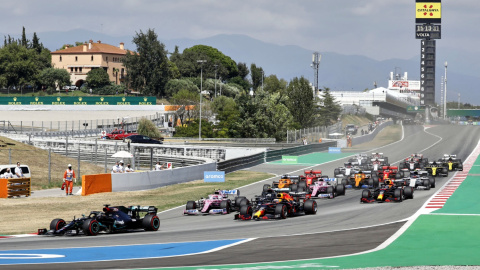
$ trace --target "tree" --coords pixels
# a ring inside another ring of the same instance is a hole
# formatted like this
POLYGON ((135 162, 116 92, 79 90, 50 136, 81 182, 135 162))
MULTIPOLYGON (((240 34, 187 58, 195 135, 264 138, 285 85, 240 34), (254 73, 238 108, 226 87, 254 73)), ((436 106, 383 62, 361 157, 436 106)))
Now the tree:
POLYGON ((0 49, 0 80, 4 82, 7 86, 21 86, 29 84, 31 85, 35 84, 36 76, 39 71, 37 60, 38 56, 34 50, 30 50, 14 42, 13 42, 0 49))
POLYGON ((270 75, 264 79, 264 89, 265 91, 273 94, 274 93, 279 92, 285 94, 286 94, 286 91, 288 83, 283 79, 279 80, 276 75, 270 75))
POLYGON ((87 73, 86 81, 88 85, 92 88, 99 88, 110 84, 110 82, 108 74, 103 68, 96 68, 94 69, 93 69, 87 73))
POLYGON ((71 83, 70 79, 70 75, 67 70, 63 69, 51 68, 47 68, 42 70, 38 76, 39 82, 43 85, 44 85, 50 89, 54 90, 57 86, 61 88, 62 87, 66 85, 70 85, 71 83))
POLYGON ((165 87, 165 95, 168 97, 172 97, 181 90, 187 90, 191 92, 199 93, 199 89, 191 80, 185 79, 171 79, 173 80, 169 80, 165 87))
POLYGON ((292 115, 294 120, 299 127, 304 128, 313 126, 315 121, 315 117, 318 112, 318 109, 314 101, 313 91, 308 80, 303 77, 299 78, 295 77, 289 84, 287 88, 287 92, 288 98, 287 106, 290 111, 292 115))
POLYGON ((329 126, 336 122, 342 110, 341 106, 340 105, 329 92, 331 90, 328 88, 324 88, 322 97, 323 105, 324 106, 320 106, 320 124, 324 126, 329 126))
POLYGON ((283 140, 286 136, 287 129, 291 127, 293 119, 287 107, 284 105, 285 101, 278 93, 272 95, 260 89, 259 88, 254 97, 244 94, 237 96, 236 101, 238 106, 239 116, 236 122, 232 125, 233 127, 230 133, 232 137, 251 138, 266 138, 273 137, 279 140, 283 140))
POLYGON ((238 76, 238 71, 237 64, 229 57, 225 55, 217 49, 206 45, 198 45, 185 49, 180 56, 177 51, 173 53, 171 58, 181 72, 181 76, 186 77, 192 77, 199 76, 201 67, 202 66, 196 62, 199 60, 204 60, 208 61, 203 65, 203 73, 205 78, 215 78, 215 71, 217 74, 217 78, 221 77, 227 80, 234 77, 238 76))
POLYGON ((26 48, 28 48, 29 44, 29 40, 27 40, 25 31, 25 27, 23 27, 22 33, 21 44, 20 42, 21 46, 22 46, 26 48))
POLYGON ((224 96, 220 96, 213 100, 212 107, 212 111, 216 114, 216 118, 219 122, 217 125, 217 137, 228 137, 230 132, 229 131, 233 129, 233 123, 235 123, 239 117, 240 113, 236 103, 234 99, 229 97, 224 96))
POLYGON ((157 35, 151 28, 145 33, 141 32, 137 32, 133 40, 137 47, 137 53, 128 52, 122 61, 127 70, 126 82, 132 88, 146 95, 150 95, 165 96, 165 86, 169 79, 169 61, 167 57, 167 52, 164 44, 158 41, 157 35))
POLYGON ((264 77, 264 72, 262 68, 261 67, 257 67, 256 64, 252 63, 251 65, 250 72, 251 72, 252 84, 253 89, 255 90, 262 85, 263 75, 264 77))
POLYGON ((160 133, 158 129, 152 121, 144 117, 142 117, 139 121, 137 131, 138 134, 152 138, 159 138, 161 137, 160 133))

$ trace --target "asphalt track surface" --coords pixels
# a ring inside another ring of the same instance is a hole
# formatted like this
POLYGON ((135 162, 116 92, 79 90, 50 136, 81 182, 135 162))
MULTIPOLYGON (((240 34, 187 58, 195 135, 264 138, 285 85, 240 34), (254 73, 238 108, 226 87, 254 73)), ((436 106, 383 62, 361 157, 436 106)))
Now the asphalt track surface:
MULTIPOLYGON (((119 261, 74 263, 64 264, 8 266, 8 269, 69 269, 89 269, 167 267, 210 265, 317 258, 348 254, 372 249, 384 241, 403 225, 403 220, 413 215, 437 189, 427 191, 419 190, 414 192, 414 200, 407 200, 401 203, 360 204, 361 190, 347 190, 346 195, 331 199, 318 199, 318 211, 316 215, 294 217, 277 221, 233 221, 233 215, 215 216, 181 216, 183 208, 178 208, 160 213, 161 227, 158 232, 144 232, 108 235, 102 235, 95 237, 40 237, 2 239, 0 251, 31 249, 125 245, 201 241, 227 239, 235 239, 256 238, 249 242, 211 253, 178 257, 119 261)), ((431 160, 439 158, 446 154, 455 154, 463 160, 468 156, 480 139, 479 127, 471 126, 436 126, 425 129, 421 126, 404 126, 404 140, 376 149, 360 149, 367 152, 383 152, 394 166, 397 162, 413 153, 422 153, 431 160)), ((286 173, 301 174, 306 167, 295 165, 261 164, 249 170, 267 172, 279 175, 286 173)), ((270 179, 241 189, 241 194, 249 198, 260 193, 263 185, 274 180, 270 179)), ((307 168, 320 169, 326 174, 333 174, 333 169, 342 165, 345 159, 307 168)), ((436 178, 438 188, 444 184, 449 178, 436 178)))

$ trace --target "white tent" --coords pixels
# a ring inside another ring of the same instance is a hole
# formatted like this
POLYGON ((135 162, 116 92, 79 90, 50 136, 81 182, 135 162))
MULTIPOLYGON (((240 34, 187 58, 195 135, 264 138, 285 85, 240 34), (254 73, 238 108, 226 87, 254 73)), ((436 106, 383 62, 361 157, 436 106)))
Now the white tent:
POLYGON ((112 157, 117 158, 132 158, 133 156, 130 152, 124 151, 120 151, 112 155, 112 157))

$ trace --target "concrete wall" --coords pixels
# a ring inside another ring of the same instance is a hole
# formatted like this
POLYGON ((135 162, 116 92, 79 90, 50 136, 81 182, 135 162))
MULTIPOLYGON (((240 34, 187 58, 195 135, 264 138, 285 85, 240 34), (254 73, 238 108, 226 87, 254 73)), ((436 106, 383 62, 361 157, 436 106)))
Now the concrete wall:
POLYGON ((225 156, 224 160, 228 160, 252 155, 260 153, 267 151, 267 148, 246 148, 237 147, 233 148, 225 148, 225 156))
POLYGON ((204 175, 204 171, 216 171, 216 162, 205 164, 180 168, 176 168, 171 170, 153 171, 133 173, 116 174, 112 174, 112 192, 125 191, 145 190, 157 188, 159 187, 203 179, 204 175))

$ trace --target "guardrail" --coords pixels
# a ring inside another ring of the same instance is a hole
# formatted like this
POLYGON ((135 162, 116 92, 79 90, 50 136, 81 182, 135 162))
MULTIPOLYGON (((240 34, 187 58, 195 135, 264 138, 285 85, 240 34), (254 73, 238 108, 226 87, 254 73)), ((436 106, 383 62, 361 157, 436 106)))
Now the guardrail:
POLYGON ((29 178, 13 178, 9 179, 0 179, 0 198, 10 198, 22 196, 27 196, 27 197, 31 195, 31 179, 29 178))

